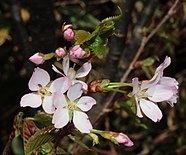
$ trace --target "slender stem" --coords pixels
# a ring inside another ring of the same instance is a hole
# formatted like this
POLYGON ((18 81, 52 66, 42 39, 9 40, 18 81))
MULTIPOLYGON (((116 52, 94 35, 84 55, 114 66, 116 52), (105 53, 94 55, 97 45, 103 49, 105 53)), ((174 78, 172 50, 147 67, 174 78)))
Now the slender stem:
POLYGON ((122 90, 109 88, 107 89, 108 88, 104 89, 104 91, 109 92, 107 91, 112 91, 121 93, 125 93, 127 92, 122 90))

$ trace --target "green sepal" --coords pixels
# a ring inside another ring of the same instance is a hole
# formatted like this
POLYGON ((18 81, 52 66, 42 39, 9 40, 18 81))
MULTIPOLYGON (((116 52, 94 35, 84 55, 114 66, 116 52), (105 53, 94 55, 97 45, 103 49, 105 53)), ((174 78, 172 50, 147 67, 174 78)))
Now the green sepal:
POLYGON ((96 134, 92 133, 87 134, 92 138, 93 142, 93 146, 97 144, 99 144, 99 138, 96 134))
POLYGON ((54 57, 55 55, 55 53, 51 52, 53 53, 43 54, 43 60, 45 61, 50 59, 54 57))

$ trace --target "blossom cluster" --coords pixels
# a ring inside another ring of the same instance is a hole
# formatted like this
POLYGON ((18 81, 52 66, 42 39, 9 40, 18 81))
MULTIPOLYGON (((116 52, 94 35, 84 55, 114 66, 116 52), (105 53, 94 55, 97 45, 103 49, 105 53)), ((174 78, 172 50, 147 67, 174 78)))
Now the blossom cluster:
MULTIPOLYGON (((77 66, 75 63, 72 68, 71 65, 70 60, 86 58, 87 55, 80 45, 74 45, 68 49, 60 47, 55 50, 55 52, 46 55, 38 52, 29 58, 29 60, 37 65, 41 64, 45 61, 55 56, 57 60, 62 60, 62 72, 54 65, 51 66, 53 70, 60 75, 60 77, 52 81, 47 71, 41 68, 36 67, 29 81, 28 86, 32 92, 24 95, 21 99, 20 104, 22 108, 28 106, 34 108, 42 107, 44 111, 52 116, 52 123, 55 128, 62 128, 73 121, 74 126, 81 132, 90 134, 96 133, 107 139, 108 139, 116 144, 122 144, 129 147, 133 146, 133 143, 128 136, 122 133, 118 133, 114 132, 97 130, 93 129, 92 125, 86 113, 88 111, 96 104, 96 100, 92 96, 87 96, 84 92, 88 92, 93 93, 98 92, 100 93, 110 91, 116 91, 122 93, 126 93, 118 88, 128 86, 133 87, 132 96, 134 97, 136 105, 136 115, 141 118, 145 115, 153 121, 156 122, 160 121, 163 115, 158 106, 158 102, 167 102, 173 107, 177 101, 178 83, 175 78, 166 77, 163 75, 164 69, 168 67, 171 62, 171 58, 167 56, 164 61, 156 70, 152 79, 143 81, 140 82, 137 77, 132 79, 132 83, 110 82, 110 80, 93 80, 89 85, 81 79, 88 75, 92 68, 91 62, 87 61, 76 70, 77 66)), ((68 41, 72 41, 75 35, 71 24, 63 26, 64 39, 68 41)))

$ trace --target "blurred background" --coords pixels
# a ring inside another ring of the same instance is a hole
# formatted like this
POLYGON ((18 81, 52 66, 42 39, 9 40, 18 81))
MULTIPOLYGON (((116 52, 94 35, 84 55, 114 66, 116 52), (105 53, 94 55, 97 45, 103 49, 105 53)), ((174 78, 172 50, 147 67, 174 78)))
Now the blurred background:
MULTIPOLYGON (((54 52, 56 48, 62 47, 67 43, 63 39, 61 28, 63 23, 72 24, 74 29, 84 29, 92 32, 99 21, 107 17, 119 14, 118 5, 121 7, 123 13, 122 18, 116 23, 116 35, 109 38, 106 55, 93 60, 93 71, 92 78, 108 78, 112 81, 119 81, 125 72, 137 51, 143 37, 149 34, 160 22, 167 14, 168 11, 174 3, 174 0, 69 0, 0 0, 0 105, 0 152, 2 152, 9 139, 9 136, 13 130, 13 121, 15 116, 19 111, 23 111, 27 116, 32 114, 32 108, 20 108, 19 102, 21 97, 28 92, 28 82, 35 65, 27 60, 30 56, 37 52, 47 53, 54 52)), ((128 101, 126 96, 119 94, 116 96, 112 107, 113 111, 103 116, 96 124, 95 128, 104 130, 121 131, 127 134, 135 143, 134 147, 130 148, 125 148, 121 146, 116 146, 107 141, 101 140, 101 144, 94 147, 97 154, 130 155, 144 155, 148 154, 153 155, 182 155, 186 154, 186 69, 186 2, 180 0, 177 5, 174 14, 163 24, 159 30, 147 44, 144 49, 134 69, 125 81, 130 83, 132 78, 137 76, 142 80, 151 78, 156 68, 164 59, 166 55, 170 56, 172 60, 171 64, 165 71, 165 75, 176 78, 179 82, 179 97, 178 102, 174 108, 165 103, 160 104, 163 114, 163 119, 158 123, 154 123, 147 118, 139 119, 136 117, 133 109, 135 103, 130 99, 128 101)), ((95 96, 99 104, 90 112, 90 118, 92 121, 101 110, 109 95, 105 94, 99 94, 95 96)), ((56 76, 51 69, 52 60, 39 66, 48 71, 52 78, 56 76)), ((11 154, 15 154, 17 146, 13 143, 11 154)))

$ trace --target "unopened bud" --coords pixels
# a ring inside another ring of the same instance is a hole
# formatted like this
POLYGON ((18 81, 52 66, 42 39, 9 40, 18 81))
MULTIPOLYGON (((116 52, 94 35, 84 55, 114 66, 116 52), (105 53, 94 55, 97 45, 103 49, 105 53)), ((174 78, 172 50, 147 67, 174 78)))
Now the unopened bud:
POLYGON ((114 138, 114 140, 120 144, 121 144, 128 147, 132 147, 134 144, 127 135, 123 134, 124 133, 119 133, 117 137, 114 138))
POLYGON ((66 26, 65 24, 63 31, 64 35, 64 39, 68 41, 72 41, 70 40, 74 39, 74 33, 72 29, 72 25, 71 24, 67 24, 66 26))
POLYGON ((30 57, 29 60, 34 63, 38 65, 43 63, 43 56, 40 55, 40 53, 36 53, 30 57))
POLYGON ((76 58, 76 59, 80 58, 84 58, 82 57, 87 53, 79 46, 81 45, 76 45, 72 47, 70 51, 70 57, 72 58, 76 58))
POLYGON ((62 58, 65 54, 65 50, 62 48, 60 47, 56 49, 55 52, 56 56, 62 58))

